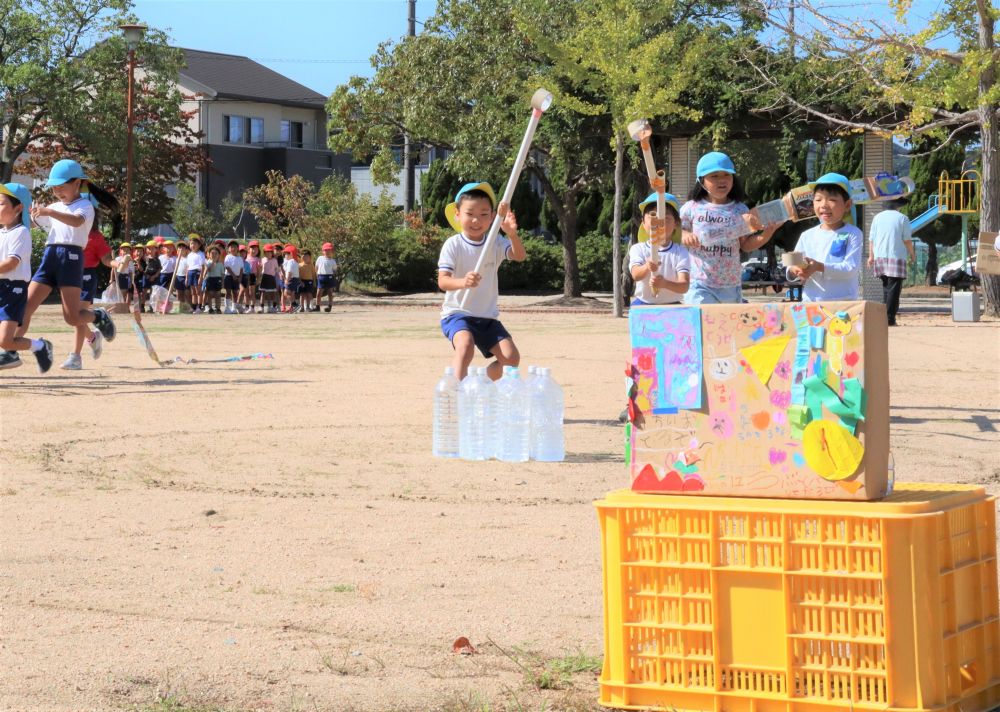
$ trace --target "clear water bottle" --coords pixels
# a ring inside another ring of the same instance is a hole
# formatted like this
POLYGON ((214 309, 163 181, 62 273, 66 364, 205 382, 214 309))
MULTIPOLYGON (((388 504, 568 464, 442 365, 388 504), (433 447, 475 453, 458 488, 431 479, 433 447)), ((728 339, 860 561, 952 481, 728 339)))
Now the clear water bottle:
POLYGON ((499 416, 497 420, 500 437, 497 458, 507 462, 523 462, 529 460, 530 418, 530 400, 528 392, 520 378, 520 374, 517 368, 511 369, 496 386, 498 410, 499 416))
POLYGON ((459 436, 458 393, 459 383, 454 373, 454 367, 448 367, 435 387, 433 413, 433 431, 432 452, 435 457, 454 458, 459 457, 459 436))
POLYGON ((531 456, 538 461, 562 461, 565 457, 563 429, 564 399, 561 387, 551 377, 549 368, 539 368, 531 393, 531 456))
POLYGON ((469 369, 469 373, 459 387, 459 453, 461 458, 469 460, 484 460, 490 458, 488 439, 488 433, 492 425, 492 383, 486 375, 484 368, 469 369))
POLYGON ((504 365, 502 375, 500 380, 493 383, 492 396, 492 421, 488 430, 488 446, 491 457, 500 459, 500 451, 502 446, 503 430, 503 423, 506 417, 503 409, 504 405, 500 401, 498 395, 503 384, 510 379, 510 375, 513 367, 504 365))

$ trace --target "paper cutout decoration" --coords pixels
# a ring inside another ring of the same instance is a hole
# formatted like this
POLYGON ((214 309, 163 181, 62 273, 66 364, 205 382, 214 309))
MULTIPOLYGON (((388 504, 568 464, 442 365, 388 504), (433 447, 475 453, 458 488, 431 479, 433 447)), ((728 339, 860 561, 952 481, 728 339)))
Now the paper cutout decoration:
POLYGON ((812 420, 803 432, 803 450, 808 466, 821 477, 830 481, 837 481, 845 479, 853 475, 861 464, 864 454, 864 446, 853 434, 839 424, 821 420, 812 420))
POLYGON ((655 371, 655 388, 648 394, 653 413, 672 413, 679 409, 699 409, 702 404, 702 387, 703 365, 700 310, 693 307, 655 307, 648 306, 632 308, 629 313, 632 352, 643 357, 652 354, 652 366, 655 371))
POLYGON ((810 420, 821 420, 823 416, 823 408, 838 417, 841 425, 851 433, 855 431, 858 420, 863 420, 865 403, 864 391, 858 379, 846 379, 843 383, 844 393, 842 397, 832 390, 824 379, 826 375, 821 373, 805 379, 804 383, 810 416, 810 420))
POLYGON ((793 439, 797 440, 801 440, 803 436, 803 431, 810 421, 810 411, 805 405, 790 405, 787 411, 787 417, 790 427, 790 433, 793 439))
POLYGON ((762 384, 766 386, 775 368, 791 339, 791 336, 773 338, 755 345, 742 348, 740 352, 762 384))

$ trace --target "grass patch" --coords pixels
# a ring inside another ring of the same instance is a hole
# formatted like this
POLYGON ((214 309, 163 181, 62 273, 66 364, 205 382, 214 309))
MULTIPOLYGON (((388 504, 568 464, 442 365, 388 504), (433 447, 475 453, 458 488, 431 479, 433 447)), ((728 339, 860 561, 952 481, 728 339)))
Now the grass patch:
POLYGON ((336 584, 325 588, 320 590, 325 592, 344 593, 351 593, 355 592, 356 588, 353 584, 336 584))
POLYGON ((497 644, 492 640, 488 640, 502 654, 512 661, 522 672, 525 685, 536 690, 562 690, 572 687, 572 680, 575 675, 583 674, 596 675, 602 670, 603 661, 599 655, 592 655, 581 649, 563 656, 547 658, 540 653, 521 647, 515 647, 509 652, 497 644))

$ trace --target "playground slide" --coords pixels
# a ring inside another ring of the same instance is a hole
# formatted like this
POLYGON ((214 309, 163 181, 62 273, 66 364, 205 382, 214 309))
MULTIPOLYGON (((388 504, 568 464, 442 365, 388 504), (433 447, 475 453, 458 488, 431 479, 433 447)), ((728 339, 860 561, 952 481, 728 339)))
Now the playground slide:
POLYGON ((920 215, 910 221, 911 232, 915 233, 939 217, 942 212, 942 205, 935 205, 920 215))

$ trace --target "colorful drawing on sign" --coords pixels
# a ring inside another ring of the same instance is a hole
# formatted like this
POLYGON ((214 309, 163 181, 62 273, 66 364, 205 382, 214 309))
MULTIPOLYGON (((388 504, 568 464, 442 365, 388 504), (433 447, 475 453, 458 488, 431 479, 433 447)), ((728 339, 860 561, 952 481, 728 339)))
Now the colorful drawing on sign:
POLYGON ((652 353, 653 380, 658 386, 649 393, 653 413, 683 409, 699 409, 702 404, 702 388, 703 366, 700 310, 690 307, 642 307, 629 310, 630 330, 634 360, 652 353))
POLYGON ((644 307, 631 310, 632 405, 639 415, 628 430, 627 458, 636 491, 826 498, 870 498, 877 495, 866 491, 866 432, 869 427, 868 400, 864 387, 866 308, 863 303, 842 304, 722 305, 707 307, 644 307))

